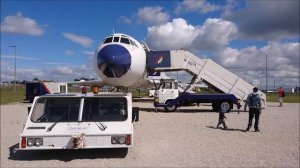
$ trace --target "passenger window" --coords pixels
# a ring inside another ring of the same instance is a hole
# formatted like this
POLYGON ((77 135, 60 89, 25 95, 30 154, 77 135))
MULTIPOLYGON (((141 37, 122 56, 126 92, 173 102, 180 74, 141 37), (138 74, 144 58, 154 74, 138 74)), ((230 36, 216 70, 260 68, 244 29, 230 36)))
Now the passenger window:
POLYGON ((114 37, 113 42, 119 42, 120 37, 114 37))
POLYGON ((176 87, 173 89, 178 89, 178 83, 176 82, 174 87, 176 87))
POLYGON ((130 44, 129 39, 125 38, 121 38, 121 43, 130 44))
POLYGON ((112 42, 113 37, 109 37, 105 39, 103 43, 103 44, 112 42))
POLYGON ((165 84, 164 82, 163 89, 172 89, 172 83, 168 82, 166 82, 165 84))

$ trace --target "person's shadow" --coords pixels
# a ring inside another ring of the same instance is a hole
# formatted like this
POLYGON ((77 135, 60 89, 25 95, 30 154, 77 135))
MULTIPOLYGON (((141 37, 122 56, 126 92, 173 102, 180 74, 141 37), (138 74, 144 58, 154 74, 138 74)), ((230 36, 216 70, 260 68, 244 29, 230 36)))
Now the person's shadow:
POLYGON ((216 129, 220 129, 226 131, 238 131, 245 132, 247 131, 243 129, 239 129, 229 128, 225 129, 222 127, 217 128, 213 126, 206 126, 207 128, 216 129))
POLYGON ((9 155, 8 159, 11 160, 20 160, 18 161, 24 160, 28 161, 39 160, 58 160, 67 162, 76 159, 90 159, 117 158, 125 158, 128 152, 128 148, 102 149, 74 149, 52 150, 19 150, 19 143, 17 143, 9 148, 9 155))

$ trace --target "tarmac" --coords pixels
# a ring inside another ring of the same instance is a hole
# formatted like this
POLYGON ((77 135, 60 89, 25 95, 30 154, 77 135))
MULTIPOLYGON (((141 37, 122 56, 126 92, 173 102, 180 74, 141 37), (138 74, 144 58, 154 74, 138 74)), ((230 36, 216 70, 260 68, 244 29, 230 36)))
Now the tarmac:
POLYGON ((145 102, 140 101, 132 103, 136 107, 140 107, 140 121, 134 124, 134 147, 129 149, 128 153, 120 150, 112 149, 72 150, 36 151, 18 151, 19 136, 27 118, 27 108, 31 105, 28 103, 20 103, 5 105, 1 105, 1 167, 36 167, 40 168, 47 167, 295 167, 299 167, 299 103, 285 103, 283 107, 278 107, 278 103, 268 103, 267 108, 263 110, 260 119, 260 128, 261 132, 255 132, 253 127, 249 132, 245 132, 248 120, 248 112, 241 111, 239 114, 236 110, 226 114, 226 123, 229 129, 216 128, 218 121, 218 113, 211 111, 211 107, 207 106, 179 108, 176 112, 171 112, 167 113, 162 110, 156 112, 151 102, 145 102))

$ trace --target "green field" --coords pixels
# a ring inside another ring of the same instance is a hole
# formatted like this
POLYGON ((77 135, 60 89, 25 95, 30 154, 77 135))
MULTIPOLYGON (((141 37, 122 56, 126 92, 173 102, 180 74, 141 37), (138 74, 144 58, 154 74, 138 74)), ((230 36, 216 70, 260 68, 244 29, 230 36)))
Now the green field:
MULTIPOLYGON (((18 86, 16 91, 15 92, 14 87, 0 87, 0 104, 7 104, 17 102, 23 102, 25 98, 25 90, 24 86, 18 86)), ((300 94, 298 93, 299 94, 294 94, 288 93, 284 99, 284 102, 289 103, 300 103, 300 98, 299 100, 300 94)), ((133 97, 142 97, 147 96, 147 90, 143 90, 134 89, 130 90, 132 93, 133 97)), ((275 93, 268 93, 267 96, 267 102, 277 102, 278 100, 277 94, 275 93)))
POLYGON ((17 102, 23 102, 25 98, 25 87, 22 85, 16 87, 16 92, 13 86, 1 86, 0 89, 0 104, 5 104, 17 102))

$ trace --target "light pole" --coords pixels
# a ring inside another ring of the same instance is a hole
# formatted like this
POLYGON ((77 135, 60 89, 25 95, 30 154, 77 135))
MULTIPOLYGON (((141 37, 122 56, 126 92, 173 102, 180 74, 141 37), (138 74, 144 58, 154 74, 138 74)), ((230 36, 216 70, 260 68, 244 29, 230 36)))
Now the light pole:
POLYGON ((18 47, 14 46, 10 46, 8 47, 13 47, 15 50, 15 61, 14 74, 14 88, 16 92, 16 48, 18 47))
POLYGON ((268 49, 266 52, 266 92, 268 92, 268 66, 267 61, 268 49))

